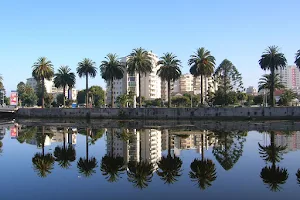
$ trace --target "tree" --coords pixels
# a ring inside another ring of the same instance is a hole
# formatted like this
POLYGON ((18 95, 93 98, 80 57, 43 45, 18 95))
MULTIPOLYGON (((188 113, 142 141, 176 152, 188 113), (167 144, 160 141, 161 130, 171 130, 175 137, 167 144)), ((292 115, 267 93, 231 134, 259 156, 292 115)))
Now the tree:
MULTIPOLYGON (((226 59, 225 60, 224 59, 220 65, 219 65, 214 74, 215 80, 218 84, 218 90, 221 90, 224 95, 225 100, 223 101, 228 102, 227 97, 228 99, 228 93, 231 91, 239 91, 243 90, 243 86, 241 74, 239 73, 237 69, 232 63, 232 62, 226 59)), ((229 104, 224 104, 227 105, 229 104)))
MULTIPOLYGON (((70 144, 67 147, 66 145, 66 141, 65 134, 67 131, 64 127, 63 138, 63 146, 57 146, 54 151, 55 162, 56 160, 61 168, 62 167, 64 169, 69 169, 70 165, 71 167, 71 162, 74 162, 76 159, 76 152, 74 147, 70 144)), ((69 131, 72 131, 72 129, 69 129, 69 131)))
POLYGON ((296 54, 295 63, 298 68, 300 68, 300 49, 299 49, 296 54))
POLYGON ((201 95, 200 102, 201 100, 201 105, 203 105, 203 97, 204 99, 203 90, 203 78, 209 76, 210 76, 213 74, 215 65, 215 59, 210 53, 210 51, 206 50, 204 50, 206 49, 202 47, 196 50, 198 51, 193 54, 195 55, 191 55, 189 60, 188 61, 189 66, 191 67, 190 69, 190 73, 196 78, 200 76, 201 78, 201 95))
POLYGON ((24 82, 19 82, 17 85, 17 90, 19 98, 22 94, 23 94, 25 90, 25 86, 26 86, 24 82))
POLYGON ((256 105, 261 105, 262 104, 264 99, 263 95, 258 95, 253 98, 253 103, 256 105))
POLYGON ((247 94, 243 92, 239 92, 241 91, 237 92, 237 100, 240 101, 241 105, 243 104, 243 101, 247 100, 247 94))
POLYGON ((168 136, 168 154, 167 156, 163 156, 159 162, 158 163, 159 170, 157 171, 157 175, 160 176, 163 181, 168 184, 172 184, 178 180, 176 179, 182 175, 182 168, 181 170, 182 164, 182 160, 178 157, 176 155, 172 156, 171 153, 171 136, 170 131, 169 129, 168 136))
POLYGON ((133 183, 134 187, 136 187, 142 189, 146 188, 152 180, 153 174, 154 169, 152 164, 147 161, 139 161, 141 162, 133 161, 129 161, 128 166, 127 177, 128 175, 128 181, 133 183))
POLYGON ((89 104, 88 97, 89 92, 88 83, 88 79, 89 77, 94 78, 96 76, 97 72, 97 68, 95 67, 96 63, 91 60, 92 59, 85 58, 80 62, 78 63, 77 72, 77 73, 80 78, 82 77, 86 77, 86 93, 85 97, 86 99, 85 104, 86 102, 86 108, 88 108, 88 102, 89 104))
POLYGON ((297 180, 298 185, 300 185, 300 170, 299 168, 296 174, 297 180))
POLYGON ((175 96, 171 98, 172 105, 178 107, 189 107, 190 103, 191 102, 189 97, 185 96, 175 96))
POLYGON ((110 87, 111 93, 111 106, 113 109, 114 105, 114 96, 113 94, 114 88, 113 84, 114 80, 118 80, 123 78, 123 75, 125 71, 125 69, 124 65, 120 62, 118 57, 116 54, 112 54, 110 53, 104 58, 107 60, 101 62, 103 63, 100 66, 101 75, 104 80, 110 83, 111 89, 110 87))
MULTIPOLYGON (((93 86, 89 88, 89 97, 93 98, 92 99, 92 103, 95 107, 99 107, 103 105, 104 105, 105 95, 105 93, 101 86, 93 86)), ((86 99, 86 90, 82 90, 78 92, 77 97, 77 103, 80 104, 84 104, 86 99)))
POLYGON ((168 107, 171 107, 171 82, 173 82, 180 78, 181 74, 181 70, 180 69, 181 65, 181 61, 176 58, 178 57, 171 53, 165 53, 164 56, 161 57, 157 64, 158 65, 160 65, 160 67, 157 72, 157 74, 161 79, 162 81, 166 81, 168 86, 168 107))
POLYGON ((260 176, 263 180, 263 182, 267 185, 270 190, 275 192, 280 190, 281 189, 280 185, 284 184, 286 181, 289 175, 287 171, 287 169, 276 166, 276 163, 281 161, 283 158, 283 153, 286 148, 286 146, 276 146, 275 143, 275 134, 272 130, 270 133, 270 145, 264 146, 263 146, 259 143, 258 142, 259 148, 259 152, 261 156, 262 159, 266 161, 267 164, 269 162, 273 164, 270 166, 265 166, 261 171, 260 176))
POLYGON ((21 105, 24 106, 33 106, 37 104, 38 97, 37 96, 34 90, 31 86, 27 85, 17 85, 19 86, 17 90, 18 91, 20 91, 20 93, 18 93, 19 99, 21 101, 21 105))
POLYGON ((238 93, 237 93, 233 91, 231 91, 226 94, 221 90, 217 90, 214 95, 213 102, 214 105, 232 105, 237 103, 238 101, 238 93))
MULTIPOLYGON (((45 79, 50 81, 54 74, 54 70, 53 67, 52 62, 45 57, 41 57, 34 63, 33 67, 32 76, 38 81, 36 82, 40 82, 42 86, 45 86, 45 79)), ((42 94, 41 98, 42 102, 41 103, 43 109, 44 107, 45 87, 42 87, 42 91, 41 94, 42 94)))
POLYGON ((98 165, 97 166, 97 161, 95 157, 93 157, 89 158, 89 150, 88 145, 89 147, 88 140, 88 136, 90 135, 91 129, 87 128, 86 131, 86 157, 84 158, 80 157, 80 158, 77 163, 77 168, 79 169, 79 173, 83 174, 86 177, 88 177, 92 175, 96 172, 95 169, 98 165))
POLYGON ((276 46, 269 46, 262 55, 260 61, 259 59, 259 64, 263 70, 270 70, 270 81, 271 79, 270 86, 270 95, 271 107, 274 107, 275 105, 274 99, 275 81, 275 70, 277 70, 280 68, 285 68, 287 64, 287 61, 284 55, 284 54, 279 52, 279 48, 276 46))
POLYGON ((128 103, 129 99, 127 94, 123 94, 118 96, 116 101, 122 108, 126 107, 127 103, 128 103))
MULTIPOLYGON (((270 91, 271 89, 272 82, 271 78, 271 74, 267 74, 263 75, 263 77, 259 79, 258 86, 258 91, 260 91, 264 89, 265 90, 270 91)), ((281 83, 280 78, 278 74, 275 74, 274 77, 274 90, 277 89, 283 89, 286 87, 281 83)))
MULTIPOLYGON (((142 74, 146 75, 146 74, 151 72, 152 70, 152 59, 150 55, 147 51, 142 48, 136 48, 138 49, 133 49, 132 53, 129 55, 127 63, 128 71, 130 73, 135 74, 133 73, 138 73, 139 81, 139 96, 141 96, 142 92, 141 87, 141 78, 142 74)), ((142 105, 142 100, 140 97, 139 101, 139 107, 143 106, 142 105)))
POLYGON ((191 106, 196 107, 199 105, 200 100, 200 96, 198 95, 196 95, 188 93, 184 93, 183 95, 184 97, 188 97, 190 99, 191 105, 191 106))
POLYGON ((55 87, 59 88, 63 88, 63 104, 65 107, 66 103, 65 105, 66 100, 65 95, 67 85, 70 88, 74 87, 76 82, 76 77, 75 75, 68 66, 62 66, 57 70, 59 71, 55 74, 54 83, 55 87))
POLYGON ((289 90, 285 90, 283 94, 280 97, 279 104, 284 106, 288 106, 291 101, 296 98, 297 98, 297 94, 292 91, 293 90, 287 89, 289 90))

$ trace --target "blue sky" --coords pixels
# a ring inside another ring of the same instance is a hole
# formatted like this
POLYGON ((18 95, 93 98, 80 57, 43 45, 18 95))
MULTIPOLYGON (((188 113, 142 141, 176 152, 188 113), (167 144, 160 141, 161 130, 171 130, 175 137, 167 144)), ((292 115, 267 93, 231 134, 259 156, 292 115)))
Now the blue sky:
MULTIPOLYGON (((120 56, 128 55, 135 47, 142 47, 155 53, 160 56, 166 52, 174 52, 183 63, 182 73, 186 73, 190 70, 186 63, 190 55, 199 47, 205 47, 215 56, 218 66, 225 57, 234 63, 242 75, 245 86, 257 85, 258 80, 263 71, 259 69, 258 61, 263 51, 270 45, 277 45, 286 56, 289 64, 293 64, 296 51, 300 49, 299 0, 253 0, 249 1, 233 0, 213 0, 209 1, 197 0, 160 0, 142 1, 134 0, 120 1, 112 0, 108 1, 94 0, 54 0, 48 1, 26 0, 10 0, 0 2, 0 73, 4 78, 4 85, 8 91, 15 89, 18 82, 24 81, 31 76, 32 64, 41 56, 45 56, 52 61, 56 70, 61 65, 68 65, 75 71, 79 61, 86 57, 93 59, 99 65, 107 53, 116 53, 120 56)), ((99 73, 95 79, 91 80, 90 85, 106 86, 99 73)), ((78 79, 76 87, 80 89, 85 88, 83 79, 78 79)))

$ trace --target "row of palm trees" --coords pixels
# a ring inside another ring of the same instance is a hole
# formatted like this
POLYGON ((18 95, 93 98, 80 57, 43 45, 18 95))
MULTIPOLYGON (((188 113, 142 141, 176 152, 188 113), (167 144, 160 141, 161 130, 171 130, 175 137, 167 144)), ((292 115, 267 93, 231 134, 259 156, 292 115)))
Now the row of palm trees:
MULTIPOLYGON (((287 61, 283 53, 280 52, 278 47, 276 46, 269 46, 262 55, 260 61, 259 59, 259 64, 262 70, 270 70, 269 80, 270 80, 268 84, 269 84, 267 88, 269 89, 270 93, 269 92, 270 95, 271 107, 274 107, 275 103, 274 98, 274 91, 276 87, 276 84, 278 84, 278 78, 275 73, 275 70, 282 69, 286 67, 287 65, 287 61)), ((299 49, 296 53, 295 62, 294 62, 299 69, 300 67, 300 51, 299 49)))

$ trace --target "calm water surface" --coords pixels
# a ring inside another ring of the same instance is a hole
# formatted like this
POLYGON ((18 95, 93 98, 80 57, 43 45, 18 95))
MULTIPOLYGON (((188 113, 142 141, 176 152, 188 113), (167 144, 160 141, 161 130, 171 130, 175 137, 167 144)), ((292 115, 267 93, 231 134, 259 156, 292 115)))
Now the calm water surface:
POLYGON ((288 132, 271 131, 262 133, 255 131, 226 131, 174 129, 133 129, 129 127, 111 128, 79 128, 61 124, 59 128, 54 126, 31 126, 15 123, 0 123, 1 132, 0 137, 0 175, 1 199, 76 199, 161 199, 165 198, 178 199, 188 198, 211 199, 261 199, 265 198, 278 199, 291 199, 297 197, 300 193, 300 171, 296 174, 300 166, 300 131, 288 132))

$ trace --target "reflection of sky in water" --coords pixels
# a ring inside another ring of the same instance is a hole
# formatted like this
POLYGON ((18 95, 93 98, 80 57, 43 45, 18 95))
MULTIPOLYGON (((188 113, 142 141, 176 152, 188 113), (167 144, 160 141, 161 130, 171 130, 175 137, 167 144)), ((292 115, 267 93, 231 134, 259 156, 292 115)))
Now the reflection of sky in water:
MULTIPOLYGON (((128 160, 135 158, 153 160, 157 159, 168 154, 167 147, 168 134, 158 130, 135 131, 135 136, 126 143, 119 138, 125 137, 120 129, 114 129, 114 137, 112 137, 111 129, 107 129, 103 137, 93 142, 89 137, 89 157, 96 157, 97 163, 96 173, 87 179, 79 172, 77 166, 78 158, 86 156, 86 136, 79 133, 86 133, 78 129, 79 134, 66 135, 66 145, 70 138, 76 150, 76 161, 71 163, 70 169, 62 169, 56 161, 50 175, 41 179, 33 169, 32 158, 38 152, 42 153, 42 146, 37 147, 38 142, 34 139, 29 142, 20 143, 17 139, 12 139, 10 130, 5 131, 5 136, 2 140, 3 144, 0 160, 0 170, 1 199, 61 199, 65 198, 72 199, 80 199, 84 198, 93 199, 160 199, 165 198, 180 199, 184 198, 229 199, 260 199, 264 198, 281 199, 290 199, 299 193, 299 187, 297 183, 295 174, 300 166, 298 162, 300 151, 291 149, 283 154, 283 160, 275 164, 288 170, 289 176, 285 184, 281 185, 281 192, 271 192, 263 182, 260 176, 261 170, 266 166, 266 162, 261 158, 258 149, 258 142, 262 145, 270 145, 269 135, 251 131, 246 135, 239 138, 232 134, 226 138, 215 134, 206 137, 215 144, 208 144, 208 149, 204 151, 204 157, 210 159, 215 163, 217 176, 211 187, 204 190, 199 189, 196 182, 192 182, 189 177, 190 165, 196 158, 201 160, 202 156, 200 143, 190 142, 195 146, 185 150, 188 139, 180 136, 172 137, 171 153, 173 156, 175 144, 175 154, 179 156, 182 161, 182 174, 174 184, 166 185, 155 172, 148 187, 142 190, 133 187, 132 183, 128 182, 126 172, 122 174, 118 182, 109 183, 102 174, 100 167, 102 157, 111 152, 111 141, 114 145, 114 154, 122 155, 128 160), (232 168, 226 171, 221 165, 226 166, 226 158, 222 165, 213 153, 218 149, 223 153, 226 147, 222 145, 225 140, 231 145, 227 146, 229 152, 235 148, 241 148, 239 141, 243 141, 242 146, 242 156, 238 157, 232 168), (130 157, 125 151, 131 145, 133 150, 142 152, 135 152, 135 157, 130 157)), ((45 154, 54 152, 56 146, 62 146, 63 134, 55 131, 52 127, 53 136, 45 138, 45 154)), ((275 136, 275 144, 291 143, 292 147, 297 147, 297 133, 288 138, 280 136, 275 136)), ((22 133, 23 126, 18 136, 22 133)))

